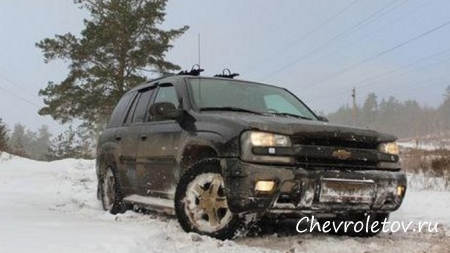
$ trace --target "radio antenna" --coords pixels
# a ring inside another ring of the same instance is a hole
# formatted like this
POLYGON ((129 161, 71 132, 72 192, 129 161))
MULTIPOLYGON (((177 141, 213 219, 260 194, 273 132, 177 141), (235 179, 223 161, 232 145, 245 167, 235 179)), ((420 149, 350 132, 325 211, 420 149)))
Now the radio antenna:
MULTIPOLYGON (((199 32, 198 37, 198 64, 199 74, 200 76, 200 72, 204 71, 201 68, 201 36, 199 32)), ((202 105, 201 87, 201 78, 197 81, 199 81, 199 95, 198 93, 199 99, 199 106, 201 109, 202 105)))
POLYGON ((201 65, 201 37, 199 32, 198 37, 198 64, 200 68, 201 65))

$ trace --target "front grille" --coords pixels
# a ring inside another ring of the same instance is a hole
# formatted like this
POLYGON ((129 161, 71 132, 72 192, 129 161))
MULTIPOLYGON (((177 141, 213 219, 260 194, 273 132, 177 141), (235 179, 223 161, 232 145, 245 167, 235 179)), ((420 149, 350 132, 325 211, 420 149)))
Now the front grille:
POLYGON ((351 169, 372 169, 376 168, 377 163, 378 162, 374 161, 352 160, 344 161, 336 159, 331 159, 326 157, 320 158, 314 158, 301 156, 296 158, 296 164, 306 169, 313 168, 317 168, 340 169, 344 168, 351 169))
POLYGON ((380 160, 379 153, 376 148, 376 145, 368 142, 356 141, 339 141, 331 139, 316 139, 303 137, 302 140, 296 139, 295 150, 296 164, 304 168, 329 168, 366 169, 371 169, 376 168, 377 164, 380 160))
POLYGON ((377 143, 373 141, 369 140, 363 140, 363 138, 356 139, 356 138, 348 140, 344 139, 330 138, 319 138, 303 136, 294 136, 290 138, 294 145, 305 145, 318 146, 322 146, 341 147, 346 148, 369 149, 377 149, 377 143))

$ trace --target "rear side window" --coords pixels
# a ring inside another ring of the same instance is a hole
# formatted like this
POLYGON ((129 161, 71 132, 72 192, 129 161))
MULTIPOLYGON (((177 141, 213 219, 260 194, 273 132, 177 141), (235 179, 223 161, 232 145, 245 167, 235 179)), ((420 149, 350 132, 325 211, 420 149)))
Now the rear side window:
POLYGON ((109 128, 116 127, 120 126, 122 124, 125 117, 126 112, 133 97, 134 93, 128 93, 122 97, 117 105, 114 110, 109 121, 108 126, 109 128))

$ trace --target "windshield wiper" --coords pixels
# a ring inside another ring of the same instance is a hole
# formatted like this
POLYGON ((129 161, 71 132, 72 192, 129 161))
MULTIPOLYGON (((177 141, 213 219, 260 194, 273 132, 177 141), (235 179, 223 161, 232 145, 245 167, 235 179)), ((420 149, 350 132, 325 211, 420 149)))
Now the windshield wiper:
POLYGON ((286 112, 280 113, 281 112, 273 113, 275 112, 271 112, 267 114, 282 116, 288 116, 292 117, 299 118, 307 120, 312 120, 312 119, 307 117, 295 114, 289 113, 284 113, 286 112))
POLYGON ((216 111, 214 110, 221 111, 228 111, 243 112, 255 114, 262 115, 264 115, 260 112, 258 112, 250 110, 237 107, 202 107, 204 108, 200 108, 200 111, 216 111))

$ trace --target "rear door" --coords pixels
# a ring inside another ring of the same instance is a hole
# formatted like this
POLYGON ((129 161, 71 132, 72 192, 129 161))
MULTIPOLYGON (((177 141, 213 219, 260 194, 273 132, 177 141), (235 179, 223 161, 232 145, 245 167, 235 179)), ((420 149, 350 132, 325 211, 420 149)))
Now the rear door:
MULTIPOLYGON (((122 97, 111 116, 108 125, 108 131, 103 134, 108 133, 108 137, 118 148, 116 162, 118 175, 121 181, 121 186, 126 194, 131 190, 132 186, 127 178, 127 170, 130 168, 135 167, 135 156, 137 140, 134 140, 134 145, 132 139, 127 138, 128 129, 126 122, 130 109, 135 101, 136 100, 137 92, 127 94, 122 97)), ((105 147, 110 149, 113 145, 105 147)))
POLYGON ((139 131, 142 126, 146 115, 146 111, 152 97, 154 89, 150 87, 143 90, 138 91, 137 95, 129 110, 124 126, 116 134, 116 140, 121 142, 121 154, 119 160, 123 167, 122 174, 122 183, 125 187, 130 189, 130 193, 137 193, 140 187, 139 187, 141 175, 137 174, 137 164, 136 155, 140 138, 139 131))
MULTIPOLYGON (((148 114, 146 123, 141 128, 137 156, 137 169, 140 175, 144 175, 141 182, 142 189, 141 190, 142 194, 156 197, 173 198, 175 190, 175 184, 177 172, 176 162, 175 158, 178 150, 179 139, 182 131, 180 125, 176 120, 170 119, 165 119, 148 114)), ((175 88, 172 84, 169 83, 159 84, 153 103, 164 102, 169 102, 174 104, 176 108, 180 108, 180 100, 175 88)))

